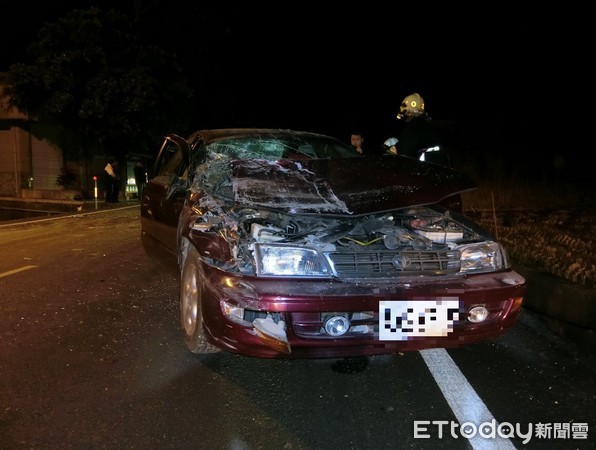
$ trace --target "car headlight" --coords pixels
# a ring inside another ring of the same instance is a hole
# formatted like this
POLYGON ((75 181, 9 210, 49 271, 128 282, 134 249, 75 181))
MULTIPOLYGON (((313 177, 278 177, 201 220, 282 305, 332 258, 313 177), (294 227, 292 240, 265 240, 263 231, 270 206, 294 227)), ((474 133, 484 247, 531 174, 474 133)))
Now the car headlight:
POLYGON ((313 249, 276 244, 255 244, 255 254, 257 265, 257 274, 269 276, 298 276, 325 277, 329 276, 330 271, 324 258, 319 252, 313 249))
POLYGON ((461 271, 466 273, 483 272, 489 272, 504 269, 509 267, 509 263, 507 255, 502 246, 495 242, 489 241, 485 242, 464 245, 457 247, 461 254, 461 271))

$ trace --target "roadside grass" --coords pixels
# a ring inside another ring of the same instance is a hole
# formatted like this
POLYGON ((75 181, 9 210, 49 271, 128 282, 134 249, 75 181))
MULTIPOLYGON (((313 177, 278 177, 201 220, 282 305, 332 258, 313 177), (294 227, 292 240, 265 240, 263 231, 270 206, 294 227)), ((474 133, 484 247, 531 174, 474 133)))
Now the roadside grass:
POLYGON ((570 184, 529 181, 519 182, 503 179, 497 180, 489 178, 479 183, 478 189, 462 195, 465 214, 471 217, 492 233, 505 247, 513 261, 522 264, 535 266, 575 283, 596 288, 596 244, 595 240, 596 206, 596 198, 594 186, 589 183, 575 182, 570 184))

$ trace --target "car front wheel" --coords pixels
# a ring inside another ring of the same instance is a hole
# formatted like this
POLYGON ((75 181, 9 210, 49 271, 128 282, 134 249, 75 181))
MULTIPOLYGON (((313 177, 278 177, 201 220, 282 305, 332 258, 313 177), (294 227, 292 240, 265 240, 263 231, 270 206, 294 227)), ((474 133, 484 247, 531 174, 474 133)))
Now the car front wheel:
POLYGON ((217 347, 209 343, 205 335, 202 307, 203 287, 202 281, 199 276, 198 260, 199 256, 194 248, 189 251, 184 263, 181 276, 180 299, 180 318, 187 348, 194 354, 200 354, 215 353, 220 351, 217 347))

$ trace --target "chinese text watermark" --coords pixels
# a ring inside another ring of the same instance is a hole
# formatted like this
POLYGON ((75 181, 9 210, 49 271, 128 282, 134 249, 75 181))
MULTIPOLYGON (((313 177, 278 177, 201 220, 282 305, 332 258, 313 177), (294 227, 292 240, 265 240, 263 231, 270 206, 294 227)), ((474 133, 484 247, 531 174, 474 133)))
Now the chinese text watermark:
POLYGON ((588 423, 542 423, 514 424, 507 422, 499 423, 494 419, 477 425, 471 422, 460 423, 453 421, 440 420, 430 421, 414 421, 414 438, 431 438, 433 432, 440 439, 447 434, 456 439, 460 437, 471 439, 478 435, 483 438, 491 439, 500 438, 523 438, 523 444, 527 444, 532 438, 543 439, 588 439, 588 423))

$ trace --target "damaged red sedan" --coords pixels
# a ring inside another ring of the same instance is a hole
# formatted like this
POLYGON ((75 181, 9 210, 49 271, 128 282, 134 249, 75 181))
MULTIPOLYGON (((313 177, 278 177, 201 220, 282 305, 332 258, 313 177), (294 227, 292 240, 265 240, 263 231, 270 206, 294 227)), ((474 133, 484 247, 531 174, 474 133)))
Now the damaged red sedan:
POLYGON ((143 196, 141 214, 143 245, 150 255, 166 254, 178 267, 181 279, 179 296, 181 327, 188 350, 200 354, 223 350, 258 357, 342 357, 391 353, 428 348, 458 346, 499 336, 516 322, 527 281, 512 269, 504 248, 486 231, 461 214, 460 193, 475 188, 474 183, 456 171, 401 156, 362 156, 335 138, 313 133, 272 129, 222 129, 197 132, 186 138, 170 134, 164 141, 143 196))

